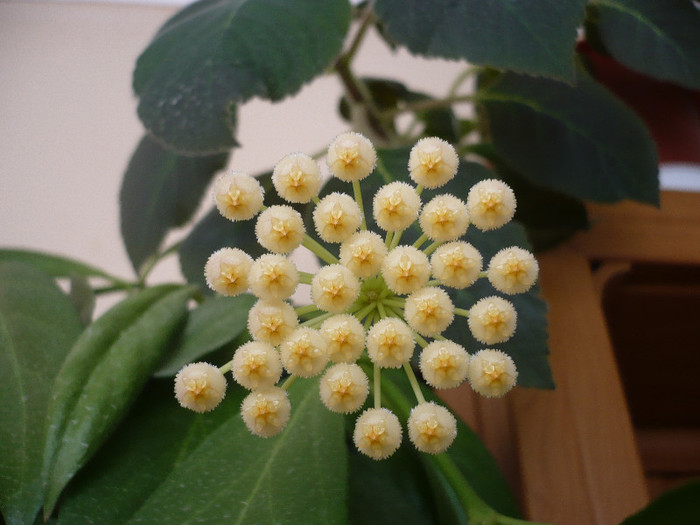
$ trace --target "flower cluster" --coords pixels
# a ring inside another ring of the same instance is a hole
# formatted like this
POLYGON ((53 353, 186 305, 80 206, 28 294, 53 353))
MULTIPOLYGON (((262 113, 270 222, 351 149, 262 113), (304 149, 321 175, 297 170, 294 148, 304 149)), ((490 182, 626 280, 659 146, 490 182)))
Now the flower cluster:
POLYGON ((438 138, 424 138, 414 145, 407 166, 412 183, 392 182, 381 187, 372 198, 372 215, 382 234, 368 230, 359 182, 374 172, 378 157, 369 139, 351 131, 336 138, 329 148, 326 161, 332 176, 351 184, 352 194, 332 193, 320 199, 321 170, 315 159, 299 153, 282 158, 273 171, 272 180, 277 193, 289 203, 310 203, 313 207, 313 223, 318 237, 325 243, 339 243, 339 258, 306 232, 301 215, 289 205, 263 206, 263 189, 254 178, 237 172, 219 177, 213 192, 219 212, 232 221, 256 219, 254 228, 259 244, 270 252, 254 259, 238 248, 223 248, 211 255, 204 270, 207 282, 214 291, 229 297, 249 291, 259 299, 248 314, 248 330, 253 340, 239 347, 230 362, 220 368, 206 363, 189 364, 178 373, 175 382, 176 397, 183 406, 200 412, 213 409, 223 398, 226 383, 223 374, 230 370, 236 382, 252 392, 242 402, 241 415, 250 432, 265 438, 282 432, 292 411, 286 390, 294 379, 319 376, 319 394, 324 405, 333 412, 348 414, 361 410, 367 402, 372 374, 373 406, 365 409, 357 419, 353 436, 357 449, 376 460, 393 455, 402 440, 402 423, 381 401, 381 368, 403 368, 418 400, 406 423, 409 439, 419 451, 436 454, 447 449, 456 436, 456 420, 445 407, 425 400, 410 361, 418 344, 421 348, 418 361, 423 380, 434 389, 453 388, 467 380, 475 391, 487 397, 501 397, 515 385, 518 373, 511 357, 491 347, 510 339, 516 330, 516 312, 511 302, 497 295, 483 298, 467 309, 455 306, 446 289, 462 290, 484 277, 502 294, 525 293, 537 279, 538 265, 532 254, 518 247, 508 247, 495 254, 484 271, 481 253, 462 238, 470 225, 484 231, 498 228, 512 220, 516 205, 513 191, 500 180, 484 180, 470 188, 466 201, 449 194, 440 194, 424 203, 420 200, 423 189, 441 188, 457 174, 458 157, 452 145, 438 138), (463 346, 441 335, 459 317, 466 318, 470 332, 484 347, 470 355, 463 346), (326 263, 314 274, 300 271, 287 255, 301 245, 309 249, 326 263), (312 304, 294 307, 289 299, 300 284, 309 285, 312 304), (417 222, 423 234, 412 244, 401 245, 403 232, 417 222))

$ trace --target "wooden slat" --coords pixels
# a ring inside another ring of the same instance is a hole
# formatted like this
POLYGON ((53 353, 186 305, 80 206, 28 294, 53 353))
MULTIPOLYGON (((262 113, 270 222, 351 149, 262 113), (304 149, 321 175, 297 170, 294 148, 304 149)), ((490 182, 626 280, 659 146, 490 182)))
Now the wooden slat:
POLYGON ((541 286, 549 305, 551 363, 558 389, 551 392, 524 389, 513 394, 513 412, 520 453, 524 503, 528 516, 532 519, 575 525, 610 524, 617 523, 647 503, 648 496, 633 433, 604 320, 586 257, 564 247, 540 256, 541 286))

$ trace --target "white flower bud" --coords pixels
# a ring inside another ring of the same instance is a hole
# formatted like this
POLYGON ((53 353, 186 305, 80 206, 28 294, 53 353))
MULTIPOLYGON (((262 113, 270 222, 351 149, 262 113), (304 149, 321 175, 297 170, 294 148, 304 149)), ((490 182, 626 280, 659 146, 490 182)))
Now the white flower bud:
POLYGON ((311 288, 312 299, 318 308, 326 312, 339 313, 344 311, 357 299, 360 289, 360 284, 358 279, 350 270, 339 264, 323 266, 312 279, 311 288))
POLYGON ((453 442, 457 434, 457 422, 453 415, 444 407, 431 402, 425 402, 418 405, 411 410, 407 425, 409 438, 418 450, 426 453, 437 454, 445 451, 453 442))
POLYGON ((339 314, 325 320, 319 329, 326 339, 328 343, 327 349, 330 360, 334 362, 353 363, 360 357, 365 347, 365 331, 361 323, 355 316, 348 314, 339 314))
POLYGON ((369 382, 367 376, 357 364, 340 363, 329 368, 320 380, 319 389, 321 400, 328 409, 334 412, 347 414, 355 411, 362 407, 369 392, 369 382))
POLYGON ((479 276, 482 266, 482 256, 472 245, 463 241, 457 241, 442 245, 434 252, 430 260, 433 276, 447 286, 458 289, 463 289, 473 284, 479 276))
POLYGON ((466 379, 470 356, 461 345, 449 340, 436 340, 427 345, 421 352, 419 364, 422 375, 426 382, 433 387, 439 389, 455 388, 466 379))
POLYGON ((364 411, 357 420, 353 434, 353 441, 360 452, 376 460, 388 458, 397 450, 400 445, 402 437, 402 430, 399 420, 392 412, 385 408, 372 408, 364 411))
POLYGON ((249 286, 249 274, 253 261, 249 255, 240 249, 234 248, 222 248, 211 255, 207 261, 204 271, 205 278, 208 285, 211 289, 225 296, 235 296, 247 291, 249 286))
POLYGON ((469 216, 466 204, 458 198, 448 194, 444 194, 435 197, 424 206, 419 218, 419 222, 422 230, 431 240, 443 242, 456 240, 466 233, 469 223, 469 216))
POLYGON ((412 186, 404 182, 396 181, 381 187, 374 196, 373 203, 373 213, 376 223, 381 229, 392 232, 404 230, 414 222, 417 218, 421 203, 420 198, 412 186))
POLYGON ((442 289, 438 287, 425 287, 414 292, 406 298, 404 316, 410 327, 423 336, 434 336, 439 334, 447 328, 452 322, 454 318, 454 306, 447 293, 442 289))
POLYGON ((251 433, 264 438, 270 437, 278 434, 283 430, 290 418, 291 406, 286 391, 275 386, 267 389, 252 391, 243 401, 241 407, 241 416, 246 426, 251 433))
POLYGON ((303 240, 305 233, 305 229, 301 215, 291 207, 286 205, 276 205, 270 207, 262 212, 256 221, 255 232, 259 244, 268 250, 277 253, 289 253, 299 246, 303 240))
POLYGON ((359 133, 353 132, 347 132, 338 136, 328 147, 327 164, 332 174, 337 178, 346 182, 358 181, 367 177, 374 170, 377 159, 376 151, 370 140, 359 133))
POLYGON ((280 351, 281 359, 285 369, 291 374, 301 377, 312 377, 320 373, 328 362, 327 343, 322 334, 317 330, 306 327, 300 327, 295 330, 284 340, 280 346, 280 351))
POLYGON ((272 301, 286 299, 293 294, 299 281, 299 274, 295 265, 291 260, 284 256, 279 254, 264 254, 254 261, 250 269, 249 279, 250 289, 254 295, 261 299, 272 301))
POLYGON ((274 346, 278 345, 287 337, 291 334, 298 324, 298 318, 294 309, 290 304, 282 301, 273 301, 259 300, 251 309, 249 313, 247 327, 252 337, 256 340, 266 342, 274 346))
POLYGON ((249 175, 237 172, 223 174, 216 179, 213 191, 215 203, 221 215, 232 221, 246 220, 255 216, 260 210, 263 204, 264 191, 259 182, 249 175))
POLYGON ((510 187, 500 180, 488 179, 475 184, 468 193, 467 204, 472 224, 478 228, 485 231, 498 228, 509 222, 515 213, 516 205, 515 195, 510 187))
POLYGON ((500 351, 491 349, 484 349, 473 355, 470 361, 468 372, 468 379, 473 389, 478 393, 486 397, 501 397, 515 386, 518 374, 515 364, 510 356, 500 351))
POLYGON ((294 153, 286 156, 277 163, 272 174, 272 182, 278 194, 285 200, 292 203, 308 203, 318 195, 321 185, 321 178, 320 169, 317 162, 308 155, 301 153, 294 153))
POLYGON ((424 286, 428 281, 431 271, 430 263, 428 257, 420 250, 412 246, 398 246, 389 252, 382 265, 381 273, 388 287, 394 292, 398 294, 408 294, 424 286))
POLYGON ((259 341, 251 341, 238 348, 234 354, 232 364, 232 374, 235 380, 243 387, 252 390, 274 386, 279 381, 282 371, 282 365, 278 353, 271 344, 259 341))
POLYGON ((177 374, 175 378, 174 389, 176 398, 181 406, 200 413, 212 410, 221 402, 225 395, 227 383, 223 373, 216 367, 208 363, 198 362, 184 366, 177 374))
POLYGON ((518 247, 513 246, 508 248, 502 249, 493 256, 489 264, 487 275, 489 280, 496 290, 509 294, 516 294, 528 291, 536 281, 538 276, 538 264, 533 254, 528 251, 518 247))
POLYGON ((473 305, 469 312, 468 323, 472 335, 479 341, 486 344, 492 344, 506 341, 511 338, 516 328, 517 314, 512 304, 508 301, 502 298, 495 296, 483 298, 473 305))
POLYGON ((385 318, 374 324, 370 329, 367 336, 367 348, 370 359, 379 366, 383 368, 398 368, 411 359, 415 347, 415 343, 412 331, 406 323, 396 318, 385 318))
POLYGON ((336 192, 326 196, 320 200, 314 209, 313 214, 313 219, 316 230, 320 238, 325 242, 336 243, 344 241, 358 229, 362 221, 362 213, 357 203, 349 195, 342 193, 336 192))
POLYGON ((408 166, 411 179, 418 184, 428 188, 435 188, 443 186, 453 178, 457 172, 459 160, 458 156, 453 146, 447 142, 437 137, 428 137, 420 140, 415 144, 410 153, 408 166))
POLYGON ((380 236, 376 233, 365 230, 355 233, 342 243, 340 247, 340 263, 344 266, 349 269, 357 276, 363 278, 373 277, 380 271, 382 263, 388 252, 386 245, 380 236))

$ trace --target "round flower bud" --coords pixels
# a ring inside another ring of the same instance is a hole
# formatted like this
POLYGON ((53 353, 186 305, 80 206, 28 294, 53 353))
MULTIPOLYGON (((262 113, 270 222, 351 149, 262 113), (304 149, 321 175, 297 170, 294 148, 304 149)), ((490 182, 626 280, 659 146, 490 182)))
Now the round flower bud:
POLYGON ((482 257, 478 250, 468 243, 463 241, 457 241, 442 245, 434 252, 430 260, 433 276, 447 286, 458 289, 463 289, 473 284, 479 276, 482 266, 482 257))
POLYGON ((406 298, 404 316, 410 327, 423 336, 435 336, 445 330, 452 322, 454 318, 454 305, 446 292, 442 289, 438 287, 425 287, 414 292, 406 298))
POLYGON ((400 445, 402 437, 402 430, 399 420, 392 412, 385 408, 372 408, 364 411, 357 420, 353 434, 353 441, 360 452, 376 460, 388 458, 397 450, 400 445))
POLYGON ((414 222, 417 218, 421 203, 420 198, 413 187, 405 182, 395 181, 380 188, 375 195, 373 201, 373 212, 374 218, 378 226, 383 230, 392 232, 404 230, 414 222))
POLYGON ((517 314, 511 302, 496 296, 483 298, 473 305, 469 312, 468 323, 472 335, 479 341, 486 344, 492 344, 507 341, 515 333, 517 314))
POLYGON ((515 213, 516 205, 515 195, 510 187, 503 182, 495 179, 488 179, 475 184, 468 193, 467 204, 472 224, 478 228, 485 231, 498 228, 509 222, 515 213))
POLYGON ((435 197, 424 206, 419 217, 419 222, 422 230, 431 240, 442 242, 455 240, 466 233, 469 222, 469 215, 467 209, 466 204, 458 198, 448 194, 444 194, 435 197))
POLYGON ((449 340, 436 340, 427 345, 421 352, 419 364, 422 375, 426 382, 431 386, 438 389, 454 388, 463 382, 467 375, 470 356, 461 345, 449 340))
POLYGON ((538 264, 533 254, 526 250, 515 246, 508 248, 502 249, 493 256, 489 264, 487 275, 489 280, 495 289, 508 294, 516 294, 525 292, 530 289, 537 279, 538 275, 538 264))
POLYGON ((366 278, 375 276, 380 271, 382 263, 388 252, 386 245, 379 235, 370 231, 365 230, 353 234, 340 245, 340 263, 351 271, 357 276, 361 278, 366 278))
POLYGON ((367 376, 357 364, 340 363, 329 368, 320 380, 319 387, 321 400, 330 411, 338 413, 351 413, 359 409, 364 403, 369 392, 369 382, 367 376))
POLYGON ((360 289, 360 284, 358 279, 350 270, 339 264, 323 266, 312 279, 311 288, 312 299, 318 308, 324 311, 335 313, 340 313, 344 311, 357 299, 360 289))
POLYGON ((291 406, 286 391, 277 387, 272 387, 266 389, 254 391, 244 398, 241 407, 241 416, 246 426, 251 433, 264 438, 270 437, 278 434, 283 430, 290 418, 291 406))
POLYGON ((322 334, 317 330, 306 327, 300 327, 293 331, 282 343, 280 347, 280 351, 281 359, 285 369, 291 374, 301 377, 312 377, 320 373, 328 362, 327 343, 322 334))
POLYGON ((385 318, 374 324, 370 329, 367 336, 367 349, 370 360, 382 368, 398 368, 409 361, 413 354, 415 343, 411 329, 402 321, 396 318, 385 318))
POLYGON ((320 169, 317 162, 308 155, 301 153, 294 153, 286 156, 277 163, 272 174, 272 182, 278 194, 285 200, 292 203, 308 203, 318 195, 321 185, 321 178, 320 169))
POLYGON ((256 340, 266 342, 274 346, 278 345, 291 334, 298 324, 298 318, 294 309, 290 304, 282 301, 273 301, 259 300, 249 311, 247 327, 252 337, 256 340))
POLYGON ((321 326, 320 331, 325 338, 328 344, 327 349, 330 360, 337 363, 353 363, 360 357, 365 347, 365 331, 361 323, 355 316, 348 314, 339 314, 325 320, 321 326))
POLYGON ((358 181, 367 177, 375 168, 377 157, 374 147, 369 139, 359 133, 353 132, 347 132, 338 136, 328 147, 327 164, 332 174, 339 179, 346 182, 358 181))
POLYGON ((259 298, 270 301, 286 299, 293 294, 299 281, 299 274, 295 265, 291 260, 284 256, 279 254, 264 254, 254 261, 250 269, 249 279, 251 292, 259 298))
POLYGON ((394 292, 398 294, 408 294, 424 286, 428 281, 431 271, 430 263, 428 257, 420 250, 412 246, 398 246, 389 252, 382 265, 381 273, 388 287, 394 292))
POLYGON ((236 172, 223 174, 215 180, 213 192, 215 204, 221 215, 232 221, 247 220, 255 216, 260 210, 263 204, 264 191, 259 182, 254 178, 246 174, 236 172))
POLYGON ((414 407, 411 411, 407 424, 409 438, 418 450, 426 453, 437 454, 445 451, 453 442, 457 434, 457 422, 454 416, 444 407, 431 402, 424 402, 414 407))
POLYGON ((362 213, 357 203, 349 195, 342 193, 336 192, 328 195, 319 201, 313 212, 313 219, 317 233, 322 240, 326 242, 335 243, 344 241, 358 229, 362 221, 362 213))
POLYGON ((251 341, 238 348, 234 353, 232 365, 232 374, 237 383, 247 389, 252 390, 274 386, 279 381, 282 371, 282 365, 278 353, 271 344, 259 341, 251 341))
POLYGON ((468 372, 468 378, 471 386, 478 393, 486 397, 501 397, 515 386, 518 374, 514 363, 511 357, 501 351, 490 349, 484 349, 473 355, 470 361, 468 372))
POLYGON ((410 153, 408 166, 411 179, 418 184, 428 188, 436 188, 444 185, 456 175, 458 167, 459 159, 453 146, 447 142, 437 137, 428 137, 420 140, 415 144, 410 153))
POLYGON ((207 284, 213 290, 225 296, 235 296, 247 291, 249 286, 249 274, 253 261, 249 255, 240 249, 234 248, 222 248, 211 255, 205 265, 204 273, 207 284))
POLYGON ((175 378, 174 389, 176 398, 181 406, 200 413, 212 410, 221 402, 225 395, 227 383, 223 373, 216 367, 208 363, 198 362, 184 366, 177 374, 175 378))
POLYGON ((268 250, 277 253, 289 253, 299 246, 303 240, 305 233, 305 229, 301 215, 291 207, 286 205, 276 205, 270 207, 262 212, 256 221, 255 232, 259 244, 268 250))

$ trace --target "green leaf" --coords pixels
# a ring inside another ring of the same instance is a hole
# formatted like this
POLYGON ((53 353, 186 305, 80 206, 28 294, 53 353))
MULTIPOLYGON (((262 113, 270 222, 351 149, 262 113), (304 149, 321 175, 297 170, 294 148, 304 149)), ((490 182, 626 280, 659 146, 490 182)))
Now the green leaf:
POLYGON ((178 155, 166 149, 147 134, 140 142, 129 163, 123 179, 120 194, 121 233, 130 259, 137 273, 145 261, 157 252, 165 236, 171 228, 182 225, 188 221, 196 210, 204 191, 214 174, 225 166, 228 159, 228 154, 220 154, 198 157, 187 157, 178 155))
POLYGON ((187 322, 177 342, 173 351, 168 357, 167 361, 161 365, 154 375, 158 377, 173 376, 186 364, 196 360, 230 342, 245 330, 249 311, 257 299, 249 293, 235 297, 216 296, 207 300, 195 309, 190 311, 187 322))
POLYGON ((73 347, 60 370, 52 391, 52 399, 48 415, 49 424, 44 455, 44 471, 46 482, 46 490, 44 499, 45 515, 49 515, 65 485, 103 442, 121 419, 145 383, 149 375, 168 349, 174 335, 184 319, 187 302, 194 288, 164 285, 136 293, 115 306, 86 329, 73 347))
POLYGON ((152 525, 191 522, 252 524, 271 523, 300 524, 315 523, 332 524, 346 522, 347 460, 342 417, 327 410, 320 401, 317 380, 297 381, 290 389, 291 418, 283 432, 274 438, 262 439, 251 435, 239 416, 232 417, 200 442, 199 446, 173 469, 171 473, 128 522, 152 525))
POLYGON ((12 249, 0 249, 0 263, 9 262, 18 262, 32 265, 43 272, 53 277, 70 277, 76 275, 87 277, 99 277, 115 282, 124 282, 95 267, 72 259, 61 256, 26 250, 12 249))
POLYGON ((293 94, 327 67, 340 50, 350 22, 351 10, 347 0, 200 0, 179 12, 164 25, 138 60, 133 79, 134 90, 139 97, 138 114, 147 129, 160 141, 179 152, 210 153, 227 151, 235 145, 234 133, 236 104, 244 102, 254 96, 275 100, 293 94))
POLYGON ((622 521, 622 525, 657 525, 662 524, 685 525, 697 525, 700 521, 700 507, 698 503, 700 499, 700 480, 694 480, 679 487, 669 490, 654 500, 646 507, 639 512, 622 521))
POLYGON ((585 0, 560 1, 518 2, 511 0, 434 0, 430 2, 419 0, 377 0, 375 10, 389 36, 415 54, 455 59, 465 59, 471 63, 566 80, 574 80, 574 63, 573 58, 577 29, 583 20, 585 0))
POLYGON ((70 287, 69 296, 76 310, 79 314, 80 321, 83 326, 90 324, 94 310, 96 301, 95 294, 86 277, 74 275, 70 279, 70 287))
POLYGON ((488 128, 495 148, 499 155, 508 166, 524 176, 534 184, 583 199, 606 202, 613 202, 628 198, 655 204, 659 202, 658 170, 655 146, 645 126, 634 113, 611 94, 581 71, 574 86, 550 80, 527 77, 509 73, 504 75, 489 87, 479 92, 478 97, 485 110, 488 128))
POLYGON ((7 525, 32 524, 42 504, 41 475, 46 413, 50 397, 50 387, 64 358, 82 329, 78 315, 69 299, 56 285, 50 277, 30 265, 13 262, 2 262, 0 266, 0 422, 0 496, 0 509, 7 525))
POLYGON ((591 5, 595 13, 595 28, 596 36, 612 56, 626 66, 649 76, 676 83, 691 89, 700 89, 700 10, 689 0, 592 0, 591 5))

